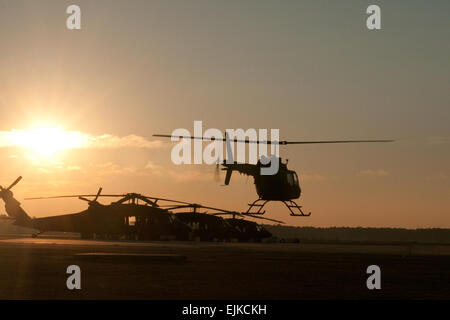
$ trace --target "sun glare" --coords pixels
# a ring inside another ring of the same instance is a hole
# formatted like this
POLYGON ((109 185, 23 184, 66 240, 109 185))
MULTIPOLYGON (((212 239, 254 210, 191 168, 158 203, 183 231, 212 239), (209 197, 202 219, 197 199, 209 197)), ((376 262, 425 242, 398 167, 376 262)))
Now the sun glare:
POLYGON ((25 130, 15 130, 11 132, 10 139, 12 144, 24 147, 32 151, 35 155, 44 156, 49 156, 64 150, 83 147, 86 143, 86 138, 80 132, 70 132, 66 131, 60 127, 49 127, 45 128, 36 128, 25 130))

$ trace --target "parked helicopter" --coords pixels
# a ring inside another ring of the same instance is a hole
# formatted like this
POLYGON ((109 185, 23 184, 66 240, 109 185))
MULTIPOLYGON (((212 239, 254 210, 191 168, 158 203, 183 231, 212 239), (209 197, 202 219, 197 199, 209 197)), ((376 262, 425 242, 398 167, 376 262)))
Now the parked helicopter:
MULTIPOLYGON (((117 194, 101 194, 102 188, 98 190, 97 194, 88 194, 27 198, 26 200, 78 197, 80 199, 88 202, 88 209, 77 213, 53 216, 41 218, 31 218, 22 208, 20 202, 15 199, 11 190, 23 177, 19 177, 7 188, 0 187, 0 197, 5 203, 5 209, 9 219, 13 219, 15 225, 31 228, 39 231, 35 236, 47 231, 71 232, 80 233, 82 238, 89 239, 120 239, 153 240, 169 240, 230 241, 234 239, 241 241, 259 241, 272 235, 261 226, 252 221, 243 220, 244 217, 262 218, 231 211, 205 206, 198 204, 162 198, 145 196, 137 193, 117 194), (98 202, 99 197, 120 198, 106 206, 98 202), (233 219, 223 219, 217 215, 231 214, 233 219), (211 214, 201 213, 199 209, 212 210, 211 214), (192 212, 186 211, 192 209, 192 212)), ((283 223, 278 220, 263 218, 274 222, 283 223)))
POLYGON ((223 166, 222 170, 226 170, 225 185, 229 184, 233 170, 249 176, 253 176, 256 189, 259 198, 250 204, 246 214, 262 215, 266 212, 262 210, 269 201, 281 201, 289 210, 291 216, 297 216, 306 217, 311 215, 311 212, 304 213, 301 206, 297 204, 294 200, 300 198, 301 190, 297 173, 293 170, 289 170, 287 166, 288 160, 284 164, 281 158, 275 156, 267 157, 261 157, 256 164, 244 163, 239 163, 234 161, 232 148, 230 141, 238 143, 245 143, 289 145, 296 144, 325 144, 348 143, 379 143, 392 142, 395 140, 335 140, 313 141, 275 141, 240 139, 230 139, 226 131, 225 138, 185 136, 158 134, 152 135, 157 137, 211 141, 221 141, 226 142, 227 159, 217 163, 216 170, 216 176, 219 172, 219 165, 223 166), (270 167, 273 161, 278 161, 278 171, 272 175, 267 175, 261 174, 261 168, 270 167), (256 208, 256 212, 252 212, 252 208, 256 208))

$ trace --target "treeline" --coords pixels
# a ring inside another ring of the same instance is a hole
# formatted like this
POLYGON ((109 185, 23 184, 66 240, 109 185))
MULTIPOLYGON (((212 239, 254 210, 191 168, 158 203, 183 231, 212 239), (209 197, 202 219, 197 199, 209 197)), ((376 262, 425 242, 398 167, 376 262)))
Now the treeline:
POLYGON ((366 243, 370 242, 383 243, 417 243, 450 244, 450 229, 430 228, 432 229, 414 229, 392 228, 366 228, 358 227, 354 228, 346 227, 333 227, 327 228, 305 227, 279 226, 265 225, 264 227, 278 240, 290 242, 357 242, 366 243))
MULTIPOLYGON (((433 228, 425 229, 384 228, 340 227, 321 228, 311 227, 298 227, 275 225, 263 225, 273 236, 272 240, 276 242, 293 242, 334 243, 412 243, 435 244, 450 244, 450 229, 433 228)), ((8 219, 4 216, 0 216, 0 234, 6 234, 10 233, 19 234, 31 234, 34 230, 13 225, 13 221, 8 219)))

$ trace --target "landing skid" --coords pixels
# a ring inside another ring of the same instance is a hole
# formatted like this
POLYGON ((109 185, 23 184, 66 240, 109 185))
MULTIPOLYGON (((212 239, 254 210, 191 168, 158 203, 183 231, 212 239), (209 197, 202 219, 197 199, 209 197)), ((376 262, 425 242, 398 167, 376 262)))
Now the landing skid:
MULTIPOLYGON (((249 207, 245 214, 260 215, 262 215, 266 212, 262 210, 265 205, 271 200, 258 199, 253 202, 254 203, 249 204, 249 207), (252 212, 253 208, 257 209, 256 211, 252 212)), ((287 201, 282 201, 286 206, 289 210, 291 216, 300 216, 307 217, 311 215, 311 212, 310 212, 306 214, 301 210, 302 206, 299 206, 295 201, 291 200, 285 200, 287 201)))
POLYGON ((248 204, 249 206, 248 211, 247 209, 246 214, 262 215, 266 212, 261 210, 263 209, 263 208, 269 200, 258 199, 253 202, 254 203, 248 204), (258 209, 254 212, 251 212, 251 211, 253 207, 255 207, 258 209))
POLYGON ((284 203, 291 213, 290 215, 293 216, 302 216, 307 217, 311 215, 311 212, 310 212, 306 214, 301 210, 302 206, 300 206, 295 202, 291 200, 287 200, 289 201, 281 201, 284 203), (293 211, 296 211, 300 213, 296 213, 293 211))

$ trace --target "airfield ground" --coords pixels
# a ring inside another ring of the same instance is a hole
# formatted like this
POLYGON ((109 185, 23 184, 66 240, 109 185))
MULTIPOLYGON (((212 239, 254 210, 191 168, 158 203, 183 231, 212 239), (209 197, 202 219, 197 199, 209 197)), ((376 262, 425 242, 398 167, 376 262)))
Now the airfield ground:
POLYGON ((450 299, 450 246, 424 245, 366 245, 334 244, 261 244, 179 242, 130 242, 88 241, 75 239, 29 238, 7 236, 0 239, 0 299, 255 299, 403 299, 407 298, 430 299, 450 299), (368 290, 366 286, 366 268, 373 263, 381 267, 382 290, 368 290), (70 265, 78 265, 81 269, 82 289, 70 291, 66 286, 66 268, 70 265))

